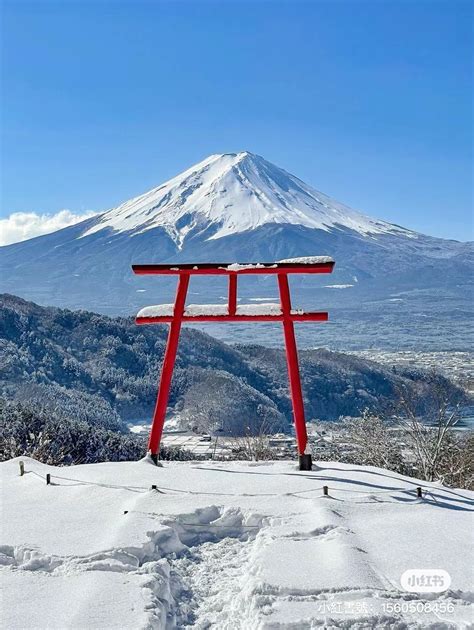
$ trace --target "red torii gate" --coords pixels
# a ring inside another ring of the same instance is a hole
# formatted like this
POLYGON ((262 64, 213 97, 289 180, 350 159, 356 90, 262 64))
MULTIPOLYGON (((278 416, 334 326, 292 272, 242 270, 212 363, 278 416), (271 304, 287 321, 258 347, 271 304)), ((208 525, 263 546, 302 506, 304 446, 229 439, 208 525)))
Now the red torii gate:
POLYGON ((328 312, 308 312, 292 308, 288 279, 288 274, 299 274, 331 273, 335 263, 330 257, 312 257, 271 263, 221 264, 217 263, 177 264, 132 264, 133 273, 141 275, 178 275, 178 280, 175 303, 146 307, 139 312, 136 318, 136 324, 170 323, 170 325, 150 434, 148 448, 153 461, 157 463, 160 443, 165 420, 171 382, 182 322, 282 322, 283 326, 289 381, 298 451, 300 470, 312 470, 311 454, 306 452, 307 436, 294 327, 294 322, 322 322, 328 320, 328 312), (272 274, 277 275, 280 298, 280 304, 237 305, 237 279, 239 275, 272 274), (186 305, 186 296, 191 275, 225 275, 229 277, 227 305, 186 305))

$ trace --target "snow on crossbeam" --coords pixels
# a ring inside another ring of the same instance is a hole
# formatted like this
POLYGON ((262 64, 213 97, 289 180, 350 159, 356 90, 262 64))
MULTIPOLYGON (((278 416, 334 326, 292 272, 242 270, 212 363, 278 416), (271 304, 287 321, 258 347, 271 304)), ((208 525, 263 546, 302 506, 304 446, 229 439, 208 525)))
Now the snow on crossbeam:
MULTIPOLYGON (((230 314, 228 305, 204 304, 193 304, 186 306, 182 317, 182 321, 282 321, 284 316, 281 305, 277 303, 262 303, 258 304, 238 305, 234 314, 230 314)), ((144 307, 137 313, 136 324, 167 323, 173 321, 175 304, 161 304, 144 307)), ((327 321, 329 315, 325 312, 307 312, 301 309, 291 309, 290 318, 295 321, 327 321)))
POLYGON ((309 265, 326 264, 335 262, 333 258, 328 256, 309 256, 305 257, 298 257, 279 260, 277 264, 295 264, 308 266, 309 265))
POLYGON ((258 263, 195 263, 173 264, 138 264, 132 265, 133 273, 140 275, 158 275, 163 274, 168 275, 185 274, 198 275, 261 274, 300 273, 331 273, 335 263, 331 257, 325 256, 308 257, 282 260, 282 261, 258 263))
MULTIPOLYGON (((227 315, 229 310, 227 305, 205 304, 190 304, 184 309, 184 314, 191 317, 196 316, 204 316, 227 315)), ((236 307, 236 314, 257 315, 280 315, 282 312, 280 304, 276 303, 261 303, 257 304, 241 305, 236 307)), ((145 307, 139 311, 137 317, 158 316, 174 316, 174 304, 160 304, 162 305, 149 306, 145 307)))

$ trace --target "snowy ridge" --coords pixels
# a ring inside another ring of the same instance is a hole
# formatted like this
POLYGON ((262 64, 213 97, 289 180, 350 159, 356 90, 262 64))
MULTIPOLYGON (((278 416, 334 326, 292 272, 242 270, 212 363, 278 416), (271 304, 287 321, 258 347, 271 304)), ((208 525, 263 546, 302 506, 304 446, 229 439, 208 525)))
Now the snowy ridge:
POLYGON ((117 233, 126 232, 139 234, 158 227, 164 228, 176 244, 181 248, 187 236, 206 232, 207 240, 218 239, 229 235, 252 230, 267 224, 283 224, 298 225, 327 231, 346 228, 364 235, 391 234, 417 239, 416 233, 386 222, 373 219, 351 209, 309 186, 294 176, 258 156, 248 152, 213 155, 156 188, 100 215, 93 226, 83 233, 82 238, 109 227, 117 233))
POLYGON ((186 627, 238 630, 265 630, 305 628, 438 628, 466 627, 470 620, 472 550, 470 546, 472 493, 423 482, 377 468, 320 461, 321 469, 300 473, 291 462, 167 462, 159 469, 146 462, 107 463, 54 468, 24 457, 26 475, 18 476, 18 459, 0 464, 5 515, 0 551, 1 577, 5 589, 3 623, 10 630, 22 630, 32 626, 53 630, 76 629, 166 629, 186 627), (400 587, 402 572, 412 569, 442 568, 452 576, 450 590, 435 594, 408 592, 400 587), (424 485, 424 499, 416 499, 415 487, 424 485), (329 497, 322 497, 322 484, 329 486, 329 497), (52 485, 45 485, 45 473, 51 473, 52 485), (26 509, 36 518, 24 518, 26 509))

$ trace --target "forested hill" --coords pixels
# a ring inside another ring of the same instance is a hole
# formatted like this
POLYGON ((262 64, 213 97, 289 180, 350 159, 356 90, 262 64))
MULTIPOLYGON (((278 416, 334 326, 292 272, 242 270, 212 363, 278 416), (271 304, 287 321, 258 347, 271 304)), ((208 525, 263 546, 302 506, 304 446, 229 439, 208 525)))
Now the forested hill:
MULTIPOLYGON (((112 318, 85 311, 72 311, 40 306, 11 295, 0 295, 0 394, 6 398, 37 403, 43 408, 59 409, 75 418, 117 429, 124 429, 124 421, 140 421, 150 419, 167 332, 164 326, 137 327, 131 318, 112 318)), ((237 433, 244 428, 263 421, 276 430, 286 428, 291 420, 285 359, 283 351, 255 346, 229 346, 197 330, 185 328, 182 333, 170 401, 172 411, 182 422, 205 431, 220 427, 227 433, 237 433)), ((430 380, 425 374, 406 369, 393 370, 373 362, 348 355, 319 349, 303 351, 300 355, 307 419, 335 419, 342 415, 358 415, 365 407, 381 409, 388 406, 399 388, 404 386, 418 396, 429 396, 430 380)))

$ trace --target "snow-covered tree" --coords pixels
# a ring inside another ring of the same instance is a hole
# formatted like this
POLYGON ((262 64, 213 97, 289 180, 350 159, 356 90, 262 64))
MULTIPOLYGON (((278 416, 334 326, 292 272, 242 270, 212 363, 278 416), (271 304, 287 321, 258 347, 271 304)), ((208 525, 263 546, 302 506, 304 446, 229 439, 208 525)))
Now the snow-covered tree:
POLYGON ((447 451, 455 440, 451 429, 460 421, 461 399, 459 393, 450 388, 445 380, 433 371, 430 375, 430 395, 421 402, 420 397, 415 395, 402 386, 398 388, 396 403, 394 408, 395 416, 408 435, 415 458, 418 471, 423 478, 429 481, 435 481, 443 475, 443 463, 446 459, 447 451))
POLYGON ((400 448, 390 433, 387 423, 379 416, 365 409, 360 418, 348 420, 346 424, 348 431, 348 438, 357 451, 357 463, 363 465, 370 465, 395 470, 401 467, 402 458, 400 448))
MULTIPOLYGON (((47 464, 64 465, 110 461, 120 461, 137 460, 144 456, 147 448, 144 438, 129 434, 125 434, 82 421, 69 418, 56 412, 40 410, 25 404, 11 402, 0 398, 0 461, 23 455, 29 456, 47 464)), ((193 459, 192 455, 179 449, 165 449, 160 452, 161 459, 193 459)))

